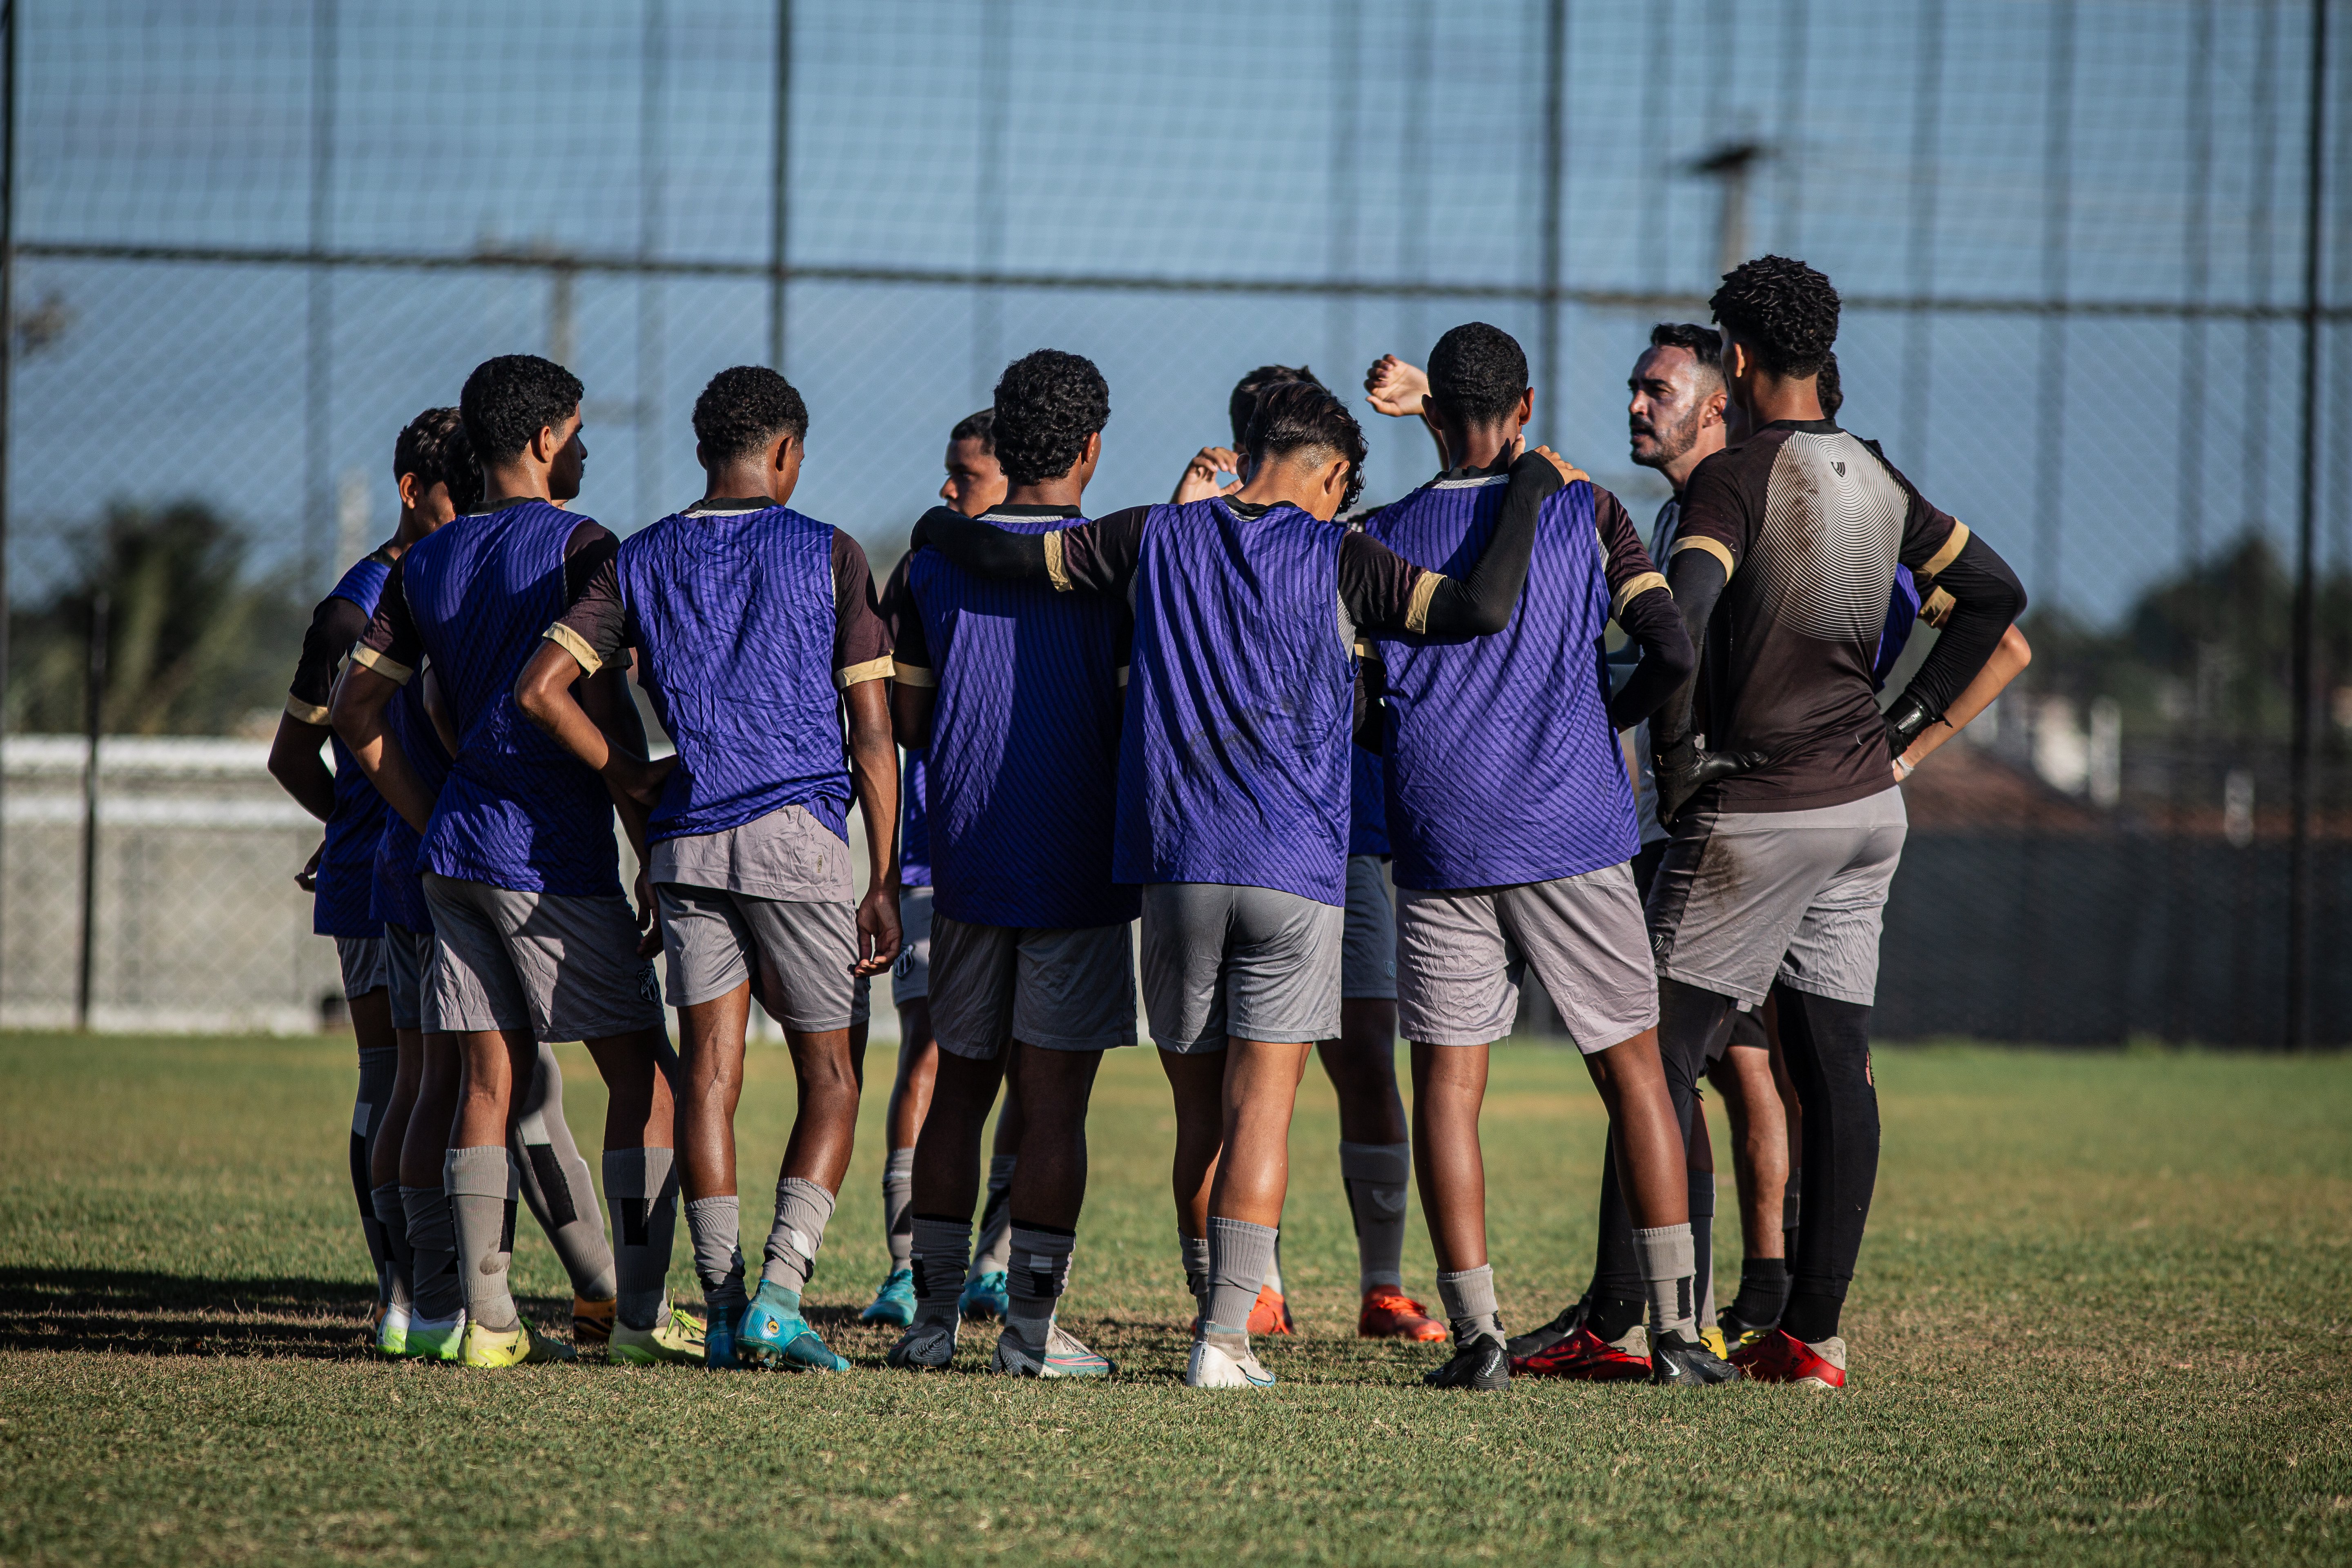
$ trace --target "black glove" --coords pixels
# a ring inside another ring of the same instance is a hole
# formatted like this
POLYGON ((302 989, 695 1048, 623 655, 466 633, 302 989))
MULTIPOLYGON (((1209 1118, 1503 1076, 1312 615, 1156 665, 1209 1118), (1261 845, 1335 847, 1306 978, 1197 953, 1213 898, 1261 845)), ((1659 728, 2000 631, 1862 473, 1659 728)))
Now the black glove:
POLYGON ((1885 711, 1884 717, 1891 756, 1898 761, 1922 731, 1939 719, 1916 697, 1907 690, 1885 711))
POLYGON ((1661 825, 1670 826, 1685 805, 1708 785, 1759 766, 1762 759, 1759 753, 1702 750, 1696 736, 1687 736, 1653 754, 1654 776, 1658 800, 1658 815, 1661 825))

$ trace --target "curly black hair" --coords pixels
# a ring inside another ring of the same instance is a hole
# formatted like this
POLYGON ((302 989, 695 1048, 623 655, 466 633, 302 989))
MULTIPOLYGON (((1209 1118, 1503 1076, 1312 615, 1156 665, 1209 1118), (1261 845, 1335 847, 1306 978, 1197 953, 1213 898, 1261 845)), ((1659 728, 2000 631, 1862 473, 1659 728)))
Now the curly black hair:
POLYGON ((1294 383, 1320 386, 1324 385, 1305 364, 1295 367, 1269 363, 1254 369, 1238 381, 1229 397, 1229 420, 1236 449, 1244 444, 1247 429, 1261 393, 1271 386, 1294 383))
POLYGON ((762 365, 740 365, 718 372, 698 396, 692 412, 692 425, 706 465, 717 465, 757 453, 782 435, 803 441, 808 425, 808 413, 803 396, 778 373, 762 365))
POLYGON ((462 431, 462 419, 457 407, 431 407, 420 413, 403 428, 396 438, 393 471, 395 480, 405 475, 415 475, 419 491, 429 489, 434 484, 446 482, 446 454, 452 437, 462 431))
POLYGON ((1834 351, 1825 353, 1817 376, 1817 395, 1824 417, 1834 419, 1843 402, 1842 385, 1839 374, 1837 358, 1834 351))
POLYGON ((1011 486, 1033 484, 1066 476, 1084 453, 1087 439, 1105 427, 1110 414, 1106 381, 1090 359, 1043 348, 1010 363, 995 386, 992 426, 993 449, 1011 486))
POLYGON ((992 408, 986 408, 967 416, 954 426, 950 434, 950 443, 977 439, 984 450, 994 453, 993 426, 994 415, 992 408))
POLYGON ((460 422, 451 433, 442 451, 442 474, 454 511, 459 515, 478 511, 486 499, 484 479, 465 426, 460 422))
POLYGON ((1461 324, 1444 333, 1432 351, 1427 370, 1431 391, 1451 412, 1473 425, 1486 426, 1507 419, 1530 384, 1528 363, 1523 349, 1511 335, 1484 321, 1461 324))
POLYGON ((1841 300, 1827 276, 1795 259, 1769 255, 1746 262, 1727 273, 1708 303, 1717 321, 1756 348, 1764 368, 1774 375, 1801 379, 1815 374, 1837 336, 1841 300))
POLYGON ((1719 381, 1721 377, 1720 356, 1720 335, 1715 328, 1690 322, 1661 322, 1654 325, 1648 335, 1651 347, 1674 347, 1685 350, 1692 354, 1703 376, 1711 375, 1719 381))
POLYGON ((559 427, 578 410, 583 390, 581 381, 565 368, 541 356, 520 354, 496 357, 481 363, 469 374, 461 392, 460 409, 466 430, 478 462, 507 461, 520 454, 543 428, 559 427))
POLYGON ((1320 384, 1301 381, 1277 384, 1260 392, 1242 444, 1253 463, 1292 453, 1320 453, 1341 457, 1349 462, 1348 487, 1339 509, 1342 515, 1354 507, 1363 489, 1363 466, 1369 450, 1362 430, 1344 403, 1320 384))

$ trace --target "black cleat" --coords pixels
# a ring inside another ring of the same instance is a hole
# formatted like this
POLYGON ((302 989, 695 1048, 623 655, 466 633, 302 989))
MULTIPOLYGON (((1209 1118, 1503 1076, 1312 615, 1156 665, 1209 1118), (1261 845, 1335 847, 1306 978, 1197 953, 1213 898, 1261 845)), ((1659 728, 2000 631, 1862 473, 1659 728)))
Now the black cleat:
POLYGON ((1675 1335, 1659 1335, 1652 1337, 1650 1381, 1654 1384, 1694 1387, 1739 1381, 1743 1376, 1740 1369, 1717 1355, 1704 1344, 1675 1335))
POLYGON ((1497 1392, 1507 1387, 1510 1380, 1508 1353, 1503 1341, 1491 1334, 1482 1334, 1459 1348, 1448 1363, 1424 1375, 1424 1384, 1434 1388, 1458 1388, 1497 1392))
POLYGON ((1777 1326, 1777 1320, 1757 1322, 1747 1320, 1737 1312, 1737 1301, 1718 1313, 1717 1325, 1726 1342, 1727 1355, 1760 1342, 1777 1326))
POLYGON ((1513 1358, 1522 1360, 1548 1350, 1571 1337, 1584 1325, 1589 1313, 1589 1303, 1580 1298, 1549 1322, 1528 1332, 1510 1338, 1507 1345, 1507 1353, 1513 1358))

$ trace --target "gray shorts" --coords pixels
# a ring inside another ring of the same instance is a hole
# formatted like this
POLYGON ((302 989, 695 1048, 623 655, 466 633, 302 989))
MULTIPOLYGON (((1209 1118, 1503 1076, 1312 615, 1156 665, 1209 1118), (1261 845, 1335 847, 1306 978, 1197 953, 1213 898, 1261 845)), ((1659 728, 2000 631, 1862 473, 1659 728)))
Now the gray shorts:
POLYGON ((664 1026, 661 994, 651 962, 636 955, 637 930, 628 905, 621 895, 574 896, 513 890, 427 872, 422 880, 435 922, 435 955, 424 986, 420 1025, 427 1032, 529 1031, 546 1043, 597 1039, 664 1026))
POLYGON ((1861 801, 1802 811, 1751 813, 1688 810, 1676 822, 1648 903, 1648 930, 1658 973, 1748 1004, 1759 1003, 1774 984, 1866 1006, 1874 1004, 1883 909, 1908 827, 1900 789, 1893 785, 1861 801))
POLYGON ((1482 889, 1399 890, 1399 1023, 1405 1038, 1436 1046, 1486 1045, 1508 1036, 1517 1017, 1519 976, 1531 965, 1579 1049, 1589 1056, 1609 1048, 1656 1025, 1658 994, 1643 933, 1643 912, 1632 870, 1622 864, 1549 881, 1482 889))
POLYGON ((761 1006, 788 1031, 816 1032, 846 1028, 854 1022, 856 960, 856 908, 851 903, 785 901, 702 887, 664 882, 656 885, 672 1004, 682 1008, 714 1000, 752 979, 753 963, 758 963, 761 1006))
POLYGON ((1382 859, 1373 856, 1352 856, 1349 858, 1341 971, 1342 998, 1393 1000, 1397 994, 1396 924, 1382 859))
POLYGON ((418 1030, 422 1028, 423 988, 432 958, 434 943, 431 932, 419 932, 404 925, 386 921, 383 940, 392 1024, 395 1029, 418 1030))
POLYGON ((903 1007, 929 997, 930 985, 929 973, 933 921, 933 889, 928 886, 903 888, 899 906, 902 931, 902 948, 891 972, 892 1000, 895 1006, 903 1007))
POLYGON ((335 940, 345 998, 350 1001, 388 984, 383 939, 380 937, 339 937, 335 940))
POLYGON ((940 1049, 969 1059, 993 1060, 1009 1038, 1044 1049, 1094 1051, 1135 1045, 1135 977, 1129 923, 1083 928, 1014 928, 967 922, 936 915, 933 921, 933 968, 929 994, 931 1028, 940 1049))
POLYGON ((1181 1054, 1223 1050, 1229 1037, 1273 1043, 1306 1043, 1339 1037, 1345 910, 1295 894, 1266 889, 1205 883, 1159 883, 1143 888, 1141 972, 1146 1011, 1155 1042, 1161 1050, 1181 1054))

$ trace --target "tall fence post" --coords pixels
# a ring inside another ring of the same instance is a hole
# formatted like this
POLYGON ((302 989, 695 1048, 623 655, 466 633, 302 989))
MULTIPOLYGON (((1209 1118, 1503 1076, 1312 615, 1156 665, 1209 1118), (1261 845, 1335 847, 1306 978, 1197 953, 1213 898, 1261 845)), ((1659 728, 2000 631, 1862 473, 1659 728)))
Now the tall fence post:
POLYGON ((82 827, 79 929, 75 1016, 76 1029, 86 1032, 89 1028, 97 931, 100 738, 109 665, 108 654, 110 612, 110 595, 101 587, 91 597, 87 635, 86 665, 86 756, 82 827))
POLYGON ((2297 559, 2292 631, 2291 832, 2286 976, 2286 1048, 2298 1051, 2309 1044, 2309 959, 2312 894, 2310 822, 2313 763, 2315 517, 2319 464, 2317 437, 2320 299, 2323 255, 2325 110, 2328 52, 2328 0, 2313 0, 2306 178, 2301 396, 2302 460, 2298 500, 2297 559))
POLYGON ((793 0, 776 0, 775 77, 772 163, 772 221, 770 269, 770 321, 769 365, 780 374, 785 374, 789 225, 790 118, 792 91, 793 14, 793 0))
MULTIPOLYGON (((9 552, 8 457, 10 439, 10 393, 13 378, 16 330, 14 306, 15 242, 14 212, 15 136, 17 110, 16 58, 18 9, 12 0, 0 0, 0 756, 5 756, 6 699, 10 679, 11 604, 7 566, 9 552)), ((5 878, 6 837, 5 824, 5 766, 0 761, 0 878, 5 878)), ((0 910, 0 990, 5 988, 5 910, 0 910)))

